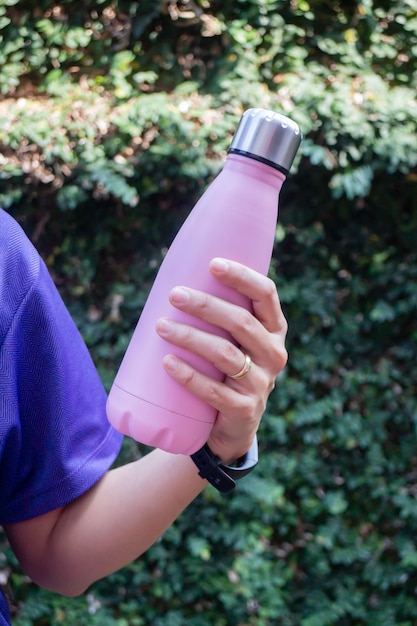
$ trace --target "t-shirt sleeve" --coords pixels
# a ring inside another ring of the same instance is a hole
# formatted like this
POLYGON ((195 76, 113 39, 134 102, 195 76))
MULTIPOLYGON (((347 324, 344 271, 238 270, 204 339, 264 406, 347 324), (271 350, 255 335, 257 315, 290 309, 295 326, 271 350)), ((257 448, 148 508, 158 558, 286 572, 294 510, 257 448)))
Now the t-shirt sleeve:
POLYGON ((11 523, 36 517, 72 501, 91 487, 108 469, 119 452, 122 436, 112 428, 107 419, 105 410, 106 394, 86 346, 64 304, 43 262, 37 257, 36 277, 13 315, 10 326, 4 331, 3 342, 0 346, 0 524, 11 523))

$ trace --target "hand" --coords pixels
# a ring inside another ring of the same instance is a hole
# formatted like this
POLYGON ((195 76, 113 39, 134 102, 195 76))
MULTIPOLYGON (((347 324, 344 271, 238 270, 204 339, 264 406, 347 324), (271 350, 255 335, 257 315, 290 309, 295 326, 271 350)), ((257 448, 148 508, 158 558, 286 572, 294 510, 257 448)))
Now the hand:
POLYGON ((164 368, 174 379, 217 410, 218 414, 208 441, 210 449, 225 462, 230 462, 242 456, 250 447, 265 409, 268 397, 275 385, 276 377, 286 364, 287 358, 285 343, 287 324, 281 308, 275 285, 270 279, 241 264, 223 259, 213 259, 209 267, 214 277, 226 285, 232 287, 252 301, 252 312, 211 295, 190 288, 175 289, 170 294, 170 304, 181 310, 228 331, 240 348, 227 339, 201 331, 193 327, 173 322, 167 330, 166 325, 158 324, 157 330, 164 339, 206 358, 226 375, 225 382, 219 382, 202 374, 177 357, 170 355, 164 359, 164 368), (245 377, 239 380, 229 378, 243 367, 246 352, 252 360, 251 369, 245 377), (184 289, 188 296, 184 298, 184 289))

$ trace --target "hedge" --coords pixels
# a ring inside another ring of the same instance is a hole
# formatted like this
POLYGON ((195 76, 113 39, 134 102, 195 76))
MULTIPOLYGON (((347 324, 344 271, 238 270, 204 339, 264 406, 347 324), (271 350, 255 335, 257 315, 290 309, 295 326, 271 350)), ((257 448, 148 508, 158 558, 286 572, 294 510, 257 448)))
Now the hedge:
MULTIPOLYGON (((37 588, 24 577, 5 542, 0 574, 12 584, 15 626, 71 625, 152 626, 410 626, 417 624, 417 457, 416 452, 417 406, 417 193, 416 101, 417 1, 338 0, 334 2, 266 0, 126 2, 5 0, 0 7, 0 204, 16 216, 38 247, 89 346, 107 388, 111 382, 165 250, 192 205, 223 164, 232 133, 244 108, 263 105, 293 117, 303 129, 302 149, 284 189, 271 274, 277 284, 289 326, 289 363, 272 395, 259 434, 261 450, 259 467, 227 498, 208 488, 143 558, 95 585, 80 598, 68 600, 37 588)), ((142 447, 126 439, 120 463, 145 453, 142 447)))

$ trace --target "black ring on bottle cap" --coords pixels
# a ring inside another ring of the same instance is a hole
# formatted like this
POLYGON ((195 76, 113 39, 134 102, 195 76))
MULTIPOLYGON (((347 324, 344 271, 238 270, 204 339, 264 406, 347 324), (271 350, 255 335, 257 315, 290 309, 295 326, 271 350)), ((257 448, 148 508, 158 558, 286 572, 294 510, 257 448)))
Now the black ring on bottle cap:
POLYGON ((286 176, 288 176, 289 170, 274 162, 261 156, 252 153, 247 151, 235 148, 231 148, 229 151, 229 154, 235 154, 248 157, 258 161, 264 164, 268 165, 284 174, 286 176))

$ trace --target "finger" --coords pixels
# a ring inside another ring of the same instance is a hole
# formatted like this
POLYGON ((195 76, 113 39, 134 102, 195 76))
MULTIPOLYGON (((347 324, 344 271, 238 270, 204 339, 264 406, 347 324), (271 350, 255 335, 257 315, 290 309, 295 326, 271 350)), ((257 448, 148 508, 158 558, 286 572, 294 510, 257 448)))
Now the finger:
MULTIPOLYGON (((233 377, 244 368, 246 362, 246 358, 242 350, 225 338, 221 336, 211 334, 191 326, 180 323, 167 318, 162 318, 157 322, 156 329, 160 337, 174 345, 185 349, 205 359, 210 362, 221 372, 227 376, 233 377)), ((251 369, 251 373, 249 389, 254 390, 257 388, 257 380, 253 373, 255 365, 251 369)))
POLYGON ((253 304, 253 311, 258 320, 271 332, 287 332, 287 323, 283 313, 275 284, 271 279, 242 264, 226 259, 214 258, 210 264, 210 269, 213 275, 224 284, 233 288, 250 299, 253 304))
POLYGON ((184 312, 202 320, 211 325, 227 332, 238 344, 243 345, 249 351, 253 347, 257 353, 261 354, 267 348, 267 332, 260 322, 247 310, 215 296, 189 288, 179 287, 173 289, 170 294, 170 303, 184 312))
POLYGON ((241 307, 206 293, 183 287, 172 289, 170 296, 170 303, 185 312, 227 331, 239 345, 243 346, 245 351, 249 353, 254 361, 261 366, 265 366, 272 371, 279 371, 286 362, 286 353, 284 345, 285 334, 271 334, 264 326, 252 313, 241 307))
POLYGON ((215 380, 203 374, 195 369, 190 365, 176 356, 172 355, 167 355, 163 360, 163 364, 164 368, 171 377, 193 394, 214 408, 220 413, 225 414, 229 414, 233 406, 233 413, 238 416, 242 423, 247 420, 252 421, 255 415, 260 414, 257 395, 252 393, 245 394, 241 393, 238 389, 215 380))

